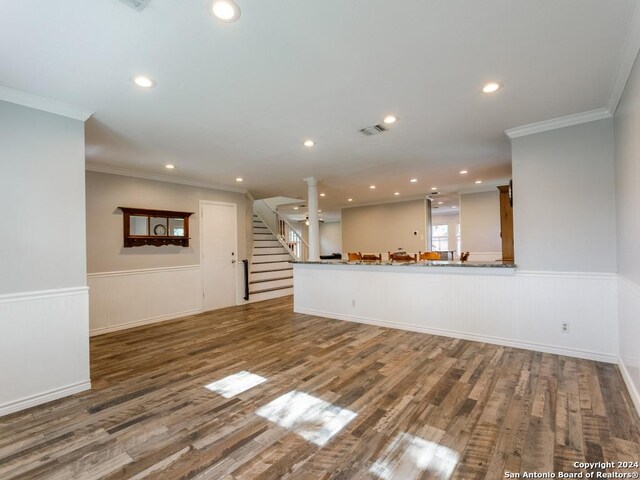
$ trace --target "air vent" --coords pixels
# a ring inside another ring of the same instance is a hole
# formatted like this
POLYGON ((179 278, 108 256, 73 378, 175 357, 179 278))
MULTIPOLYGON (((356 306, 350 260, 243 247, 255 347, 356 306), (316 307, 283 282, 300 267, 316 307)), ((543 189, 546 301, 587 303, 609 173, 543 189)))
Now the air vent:
POLYGON ((366 136, 370 136, 385 132, 388 130, 385 126, 381 124, 376 125, 364 128, 359 130, 362 134, 366 136))
POLYGON ((148 4, 151 0, 121 0, 121 1, 138 11, 142 11, 148 4))

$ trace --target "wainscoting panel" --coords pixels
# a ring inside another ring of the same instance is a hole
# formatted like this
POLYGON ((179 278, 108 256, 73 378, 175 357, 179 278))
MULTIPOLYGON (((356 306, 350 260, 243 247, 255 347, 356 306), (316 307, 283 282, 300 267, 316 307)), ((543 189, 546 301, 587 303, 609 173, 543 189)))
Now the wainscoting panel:
POLYGON ((619 335, 619 366, 637 410, 640 415, 640 286, 624 277, 618 276, 618 283, 619 335))
POLYGON ((469 268, 469 273, 444 273, 437 268, 417 267, 355 266, 296 264, 294 268, 294 308, 296 312, 428 333, 615 363, 617 359, 617 281, 616 274, 544 272, 518 272, 505 275, 499 268, 483 270, 483 274, 478 273, 479 269, 469 268), (569 322, 569 333, 561 333, 562 322, 569 322))
POLYGON ((185 316, 202 312, 202 294, 201 273, 199 264, 186 266, 88 274, 90 309, 90 326, 92 336, 185 316))
POLYGON ((0 379, 0 416, 82 391, 90 388, 89 368, 88 287, 79 287, 4 295, 0 296, 0 379))

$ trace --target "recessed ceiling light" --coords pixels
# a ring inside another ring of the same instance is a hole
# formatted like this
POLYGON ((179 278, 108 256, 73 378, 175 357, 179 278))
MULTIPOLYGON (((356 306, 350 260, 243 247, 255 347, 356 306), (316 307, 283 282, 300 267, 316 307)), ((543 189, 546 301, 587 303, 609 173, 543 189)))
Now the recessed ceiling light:
POLYGON ((298 206, 294 206, 293 208, 294 210, 298 210, 300 208, 298 206))
POLYGON ((236 180, 236 182, 243 182, 243 178, 242 177, 238 177, 234 180, 236 180))
POLYGON ((475 183, 477 184, 481 184, 482 182, 482 180, 476 180, 475 183))
POLYGON ((348 202, 352 202, 354 200, 352 198, 348 198, 347 200, 348 202))
POLYGON ((465 174, 469 173, 468 172, 467 170, 461 170, 459 173, 464 175, 465 174))
POLYGON ((369 188, 373 190, 374 189, 376 189, 376 186, 374 185, 370 185, 370 187, 369 188))
POLYGON ((321 213, 323 211, 320 209, 318 209, 318 213, 321 213))
POLYGON ((495 82, 491 82, 486 84, 485 84, 482 90, 485 93, 492 93, 496 91, 501 88, 500 84, 495 82))
POLYGON ((383 121, 386 124, 392 124, 396 122, 398 118, 393 115, 389 115, 385 117, 383 121))
POLYGON ((410 179, 410 182, 413 183, 417 183, 418 181, 418 179, 417 178, 414 178, 410 179))
POLYGON ((455 206, 450 207, 454 209, 458 207, 454 205, 455 206))
POLYGON ((305 223, 306 226, 309 226, 310 224, 309 220, 306 220, 305 223))
POLYGON ((316 143, 312 140, 307 140, 302 144, 306 147, 313 147, 315 144, 316 143))
POLYGON ((435 187, 431 187, 432 192, 433 191, 436 191, 437 189, 437 187, 433 186, 435 187))
POLYGON ((400 192, 395 192, 394 194, 395 196, 399 196, 400 194, 400 192))
POLYGON ((172 164, 166 164, 165 167, 166 169, 170 169, 170 170, 175 168, 176 167, 172 164))
POLYGON ((138 75, 133 78, 133 80, 134 84, 142 88, 151 88, 155 86, 156 82, 150 78, 146 76, 142 75, 138 75))
POLYGON ((441 205, 445 202, 440 201, 436 203, 438 203, 438 205, 441 205))
POLYGON ((327 195, 324 193, 320 193, 320 197, 324 197, 327 195))
POLYGON ((237 20, 240 16, 240 9, 236 3, 230 0, 213 0, 210 5, 210 10, 213 15, 218 19, 224 22, 233 22, 237 20))

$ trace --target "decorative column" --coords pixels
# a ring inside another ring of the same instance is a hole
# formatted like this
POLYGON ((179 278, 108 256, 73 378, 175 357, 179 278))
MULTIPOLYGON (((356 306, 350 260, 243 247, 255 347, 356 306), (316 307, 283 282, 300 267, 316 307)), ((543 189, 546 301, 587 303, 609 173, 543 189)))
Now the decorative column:
POLYGON ((309 223, 308 227, 309 237, 309 254, 308 261, 320 261, 319 254, 319 228, 318 205, 317 180, 315 177, 308 177, 303 180, 308 183, 308 197, 307 201, 308 207, 308 217, 309 223))

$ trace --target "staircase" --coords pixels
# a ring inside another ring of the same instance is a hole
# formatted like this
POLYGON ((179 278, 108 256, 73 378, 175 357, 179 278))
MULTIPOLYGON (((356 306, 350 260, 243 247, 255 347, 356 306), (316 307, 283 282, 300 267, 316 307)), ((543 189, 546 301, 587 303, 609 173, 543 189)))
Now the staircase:
POLYGON ((291 295, 293 294, 293 269, 290 255, 256 214, 253 218, 253 249, 249 277, 249 285, 250 301, 254 302, 291 295))

